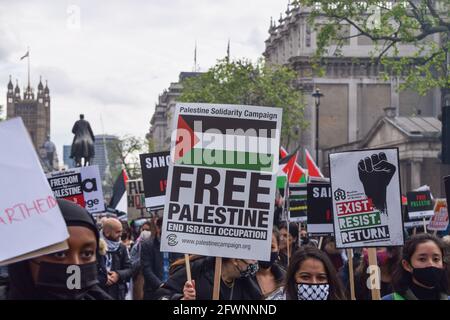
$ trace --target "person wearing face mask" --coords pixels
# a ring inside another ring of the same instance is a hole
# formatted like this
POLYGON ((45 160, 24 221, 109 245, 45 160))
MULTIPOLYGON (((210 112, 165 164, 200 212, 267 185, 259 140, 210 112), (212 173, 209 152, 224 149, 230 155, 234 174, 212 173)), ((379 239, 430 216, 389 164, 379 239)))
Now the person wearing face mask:
MULTIPOLYGON (((380 269, 380 292, 382 297, 393 292, 392 283, 392 274, 394 269, 398 262, 399 254, 399 249, 395 247, 381 247, 376 249, 377 261, 378 266, 380 269)), ((368 251, 365 247, 362 251, 360 262, 355 269, 355 294, 356 300, 372 300, 372 296, 371 291, 367 285, 367 282, 369 278, 370 272, 368 272, 369 264, 368 251)), ((349 288, 347 292, 351 292, 349 288)), ((348 265, 346 265, 347 269, 348 265)))
POLYGON ((85 209, 74 203, 64 200, 57 200, 60 209, 68 229, 69 236, 67 240, 69 248, 67 250, 23 261, 9 265, 10 286, 9 299, 16 300, 111 300, 112 298, 98 286, 97 260, 96 262, 99 240, 99 233, 94 220, 85 209), (79 269, 80 279, 79 283, 71 280, 74 274, 79 269))
POLYGON ((157 217, 155 223, 155 235, 141 243, 140 261, 142 268, 142 272, 144 279, 144 294, 143 298, 146 300, 151 300, 155 299, 154 295, 156 290, 161 286, 163 282, 167 280, 169 276, 169 270, 170 264, 183 255, 180 254, 161 252, 160 248, 161 244, 161 230, 163 221, 163 217, 157 217))
POLYGON ((261 295, 263 299, 268 297, 281 287, 284 280, 285 274, 285 270, 278 264, 279 258, 279 242, 280 234, 278 229, 274 225, 272 235, 271 252, 270 261, 258 261, 259 269, 255 277, 261 291, 261 295))
POLYGON ((275 294, 269 297, 267 300, 345 300, 346 298, 341 282, 333 265, 327 255, 314 246, 303 246, 293 255, 287 271, 284 287, 275 294))
POLYGON ((103 228, 101 234, 102 239, 106 241, 107 247, 106 259, 107 278, 107 282, 104 288, 107 293, 117 300, 124 300, 128 290, 127 284, 130 280, 133 273, 133 269, 126 246, 121 242, 121 238, 123 227, 121 222, 115 218, 108 218, 103 224, 103 228))
POLYGON ((448 291, 448 280, 446 254, 445 244, 439 238, 427 233, 413 236, 403 246, 402 258, 395 268, 392 278, 394 293, 383 297, 383 300, 449 300, 448 291))
MULTIPOLYGON (((215 262, 215 258, 191 255, 190 262, 192 281, 187 281, 187 278, 184 258, 177 260, 171 267, 171 274, 169 278, 156 292, 156 296, 161 300, 212 300, 214 284, 215 262)), ((222 258, 222 264, 220 288, 220 300, 261 300, 261 291, 254 277, 258 269, 258 264, 257 260, 227 258, 222 258)))

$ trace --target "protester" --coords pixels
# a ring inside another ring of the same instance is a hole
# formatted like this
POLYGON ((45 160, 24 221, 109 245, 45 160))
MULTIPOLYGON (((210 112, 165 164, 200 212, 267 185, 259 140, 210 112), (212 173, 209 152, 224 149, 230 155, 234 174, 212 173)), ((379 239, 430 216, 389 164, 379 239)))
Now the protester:
POLYGON ((131 278, 133 271, 131 263, 127 249, 124 244, 121 243, 122 225, 118 219, 114 218, 110 218, 104 222, 104 223, 101 235, 107 244, 106 263, 106 267, 108 272, 106 285, 105 289, 115 300, 124 300, 128 289, 127 287, 127 283, 131 278))
POLYGON ((446 248, 444 243, 438 238, 430 234, 422 233, 411 237, 404 245, 402 254, 402 258, 395 268, 392 278, 394 293, 383 297, 383 300, 448 300, 448 286, 447 261, 445 261, 446 248))
POLYGON ((9 298, 15 300, 108 300, 112 298, 98 286, 96 254, 98 249, 99 235, 95 221, 85 209, 71 202, 64 200, 57 200, 69 233, 68 244, 69 248, 67 250, 23 261, 9 265, 10 287, 10 293, 9 298), (80 288, 69 288, 70 278, 74 274, 72 270, 75 265, 79 268, 81 278, 79 282, 80 288))
POLYGON ((314 246, 304 246, 295 252, 290 262, 286 275, 285 286, 275 294, 268 298, 268 300, 345 300, 346 298, 341 282, 333 265, 327 255, 314 246))
POLYGON ((141 263, 144 280, 144 299, 148 300, 155 299, 154 295, 156 290, 160 287, 162 283, 168 279, 169 275, 169 265, 181 256, 178 254, 173 254, 165 252, 161 252, 160 248, 161 244, 161 231, 163 220, 160 216, 156 220, 156 233, 154 237, 145 241, 141 245, 141 263))
MULTIPOLYGON (((187 277, 185 265, 185 259, 179 259, 173 264, 171 274, 167 282, 162 285, 156 292, 156 296, 160 299, 165 300, 211 300, 213 295, 215 266, 215 257, 190 256, 190 265, 192 278, 191 282, 187 281, 187 277)), ((261 291, 253 276, 255 275, 258 269, 258 264, 256 260, 222 258, 222 262, 219 300, 257 300, 261 299, 261 291)))
POLYGON ((274 225, 272 233, 271 254, 270 261, 258 261, 259 269, 255 277, 261 291, 262 298, 264 299, 271 294, 281 287, 283 283, 285 275, 285 270, 278 264, 279 258, 279 248, 280 234, 278 229, 274 225))
POLYGON ((293 257, 292 256, 299 247, 298 244, 299 228, 297 223, 291 222, 289 225, 289 232, 288 232, 286 223, 282 223, 279 228, 280 232, 280 265, 285 269, 287 269, 288 263, 288 249, 287 243, 289 242, 290 246, 289 251, 290 249, 289 256, 293 257), (289 238, 288 236, 289 233, 289 238))
MULTIPOLYGON (((398 262, 399 256, 399 250, 395 247, 382 247, 376 249, 377 263, 380 270, 380 292, 382 297, 393 292, 392 283, 392 273, 398 262)), ((355 294, 356 300, 372 300, 371 291, 367 284, 369 277, 372 272, 368 271, 369 266, 368 253, 368 249, 363 249, 361 261, 355 271, 355 294)))
POLYGON ((130 254, 130 258, 132 265, 133 270, 132 284, 133 300, 143 300, 144 286, 144 279, 142 270, 141 259, 141 253, 142 243, 147 240, 151 238, 151 232, 145 228, 141 228, 142 232, 140 234, 131 250, 130 254))

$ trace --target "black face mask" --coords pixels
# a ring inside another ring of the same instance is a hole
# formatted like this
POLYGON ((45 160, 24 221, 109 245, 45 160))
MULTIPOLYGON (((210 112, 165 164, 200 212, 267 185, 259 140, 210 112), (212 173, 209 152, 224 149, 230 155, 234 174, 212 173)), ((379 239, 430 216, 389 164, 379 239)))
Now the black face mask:
POLYGON ((421 284, 427 287, 434 288, 439 287, 440 284, 445 275, 445 269, 443 269, 435 267, 428 267, 424 268, 413 268, 413 272, 412 274, 415 279, 421 284))
POLYGON ((306 236, 300 238, 301 240, 301 244, 304 245, 308 244, 309 242, 309 238, 306 236))
POLYGON ((38 275, 36 283, 36 288, 43 293, 46 298, 54 299, 75 300, 82 299, 83 295, 91 288, 98 283, 97 264, 96 262, 78 265, 70 264, 64 264, 44 262, 40 262, 38 275), (77 270, 79 270, 79 279, 76 279, 77 270))
POLYGON ((271 268, 273 264, 277 261, 279 254, 278 250, 277 252, 271 252, 270 261, 258 261, 258 264, 260 268, 265 269, 271 268))

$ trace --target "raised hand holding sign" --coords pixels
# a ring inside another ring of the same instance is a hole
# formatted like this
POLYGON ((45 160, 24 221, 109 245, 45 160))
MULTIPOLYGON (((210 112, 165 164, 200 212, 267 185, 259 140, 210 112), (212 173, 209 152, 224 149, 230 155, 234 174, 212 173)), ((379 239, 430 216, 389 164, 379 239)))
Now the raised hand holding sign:
POLYGON ((370 200, 371 198, 374 207, 387 214, 386 209, 386 190, 396 170, 395 166, 387 161, 386 155, 383 151, 378 154, 372 154, 371 157, 367 157, 359 161, 358 168, 359 178, 363 185, 365 193, 370 200))

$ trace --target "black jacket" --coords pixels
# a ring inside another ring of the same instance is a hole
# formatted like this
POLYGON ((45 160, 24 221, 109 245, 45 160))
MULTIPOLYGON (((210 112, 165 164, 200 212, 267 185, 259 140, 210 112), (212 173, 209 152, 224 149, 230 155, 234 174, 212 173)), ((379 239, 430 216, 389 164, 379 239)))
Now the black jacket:
MULTIPOLYGON (((212 300, 214 281, 215 257, 203 257, 191 262, 191 271, 192 279, 195 280, 196 300, 212 300)), ((254 278, 241 278, 235 280, 234 286, 231 290, 222 280, 220 288, 220 300, 259 300, 263 298, 259 287, 254 278)), ((164 285, 157 290, 155 296, 159 299, 177 300, 182 298, 184 285, 187 280, 185 265, 177 267, 164 285)))
MULTIPOLYGON (((160 250, 160 241, 156 238, 152 238, 148 239, 141 243, 141 259, 140 264, 142 268, 142 272, 144 277, 144 291, 146 295, 146 298, 150 299, 150 293, 152 293, 163 284, 163 254, 160 250)), ((179 254, 175 254, 169 253, 169 262, 170 264, 178 258, 183 256, 179 254)))
POLYGON ((119 275, 119 281, 115 284, 111 286, 106 286, 102 288, 112 297, 117 300, 124 300, 127 292, 127 283, 130 279, 132 275, 133 271, 131 262, 128 253, 127 248, 122 244, 120 244, 119 249, 114 252, 108 252, 106 256, 111 255, 112 263, 111 267, 111 271, 116 271, 119 275))

